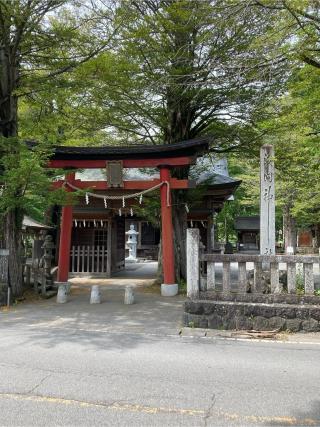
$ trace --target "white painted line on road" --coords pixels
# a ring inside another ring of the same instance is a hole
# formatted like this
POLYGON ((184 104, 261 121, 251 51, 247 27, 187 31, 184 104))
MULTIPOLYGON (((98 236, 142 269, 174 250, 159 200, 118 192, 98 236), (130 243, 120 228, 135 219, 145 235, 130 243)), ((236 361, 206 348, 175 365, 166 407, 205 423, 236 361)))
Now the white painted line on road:
POLYGON ((247 422, 264 425, 268 422, 269 424, 285 426, 320 426, 320 419, 307 418, 303 419, 299 419, 295 417, 287 416, 272 416, 248 415, 226 412, 219 408, 210 411, 202 409, 165 407, 154 407, 146 405, 121 403, 115 402, 109 403, 84 401, 80 400, 49 396, 13 393, 0 393, 0 399, 4 399, 18 401, 30 401, 38 403, 44 403, 64 405, 76 405, 80 407, 93 408, 99 408, 107 410, 135 412, 150 414, 155 414, 163 413, 205 418, 208 422, 209 418, 217 417, 225 420, 247 422))

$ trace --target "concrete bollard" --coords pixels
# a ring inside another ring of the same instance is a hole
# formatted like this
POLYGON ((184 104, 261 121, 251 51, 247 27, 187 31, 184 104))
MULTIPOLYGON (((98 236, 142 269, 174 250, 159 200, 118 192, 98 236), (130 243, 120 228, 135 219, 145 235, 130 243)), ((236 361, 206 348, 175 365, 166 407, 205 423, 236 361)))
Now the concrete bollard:
POLYGON ((125 289, 124 304, 129 305, 134 303, 134 296, 133 287, 131 286, 126 286, 125 289))
POLYGON ((99 285, 93 285, 91 289, 90 304, 100 304, 101 302, 101 295, 99 285))
POLYGON ((59 284, 58 288, 57 299, 57 303, 66 303, 67 301, 67 293, 66 284, 59 284))

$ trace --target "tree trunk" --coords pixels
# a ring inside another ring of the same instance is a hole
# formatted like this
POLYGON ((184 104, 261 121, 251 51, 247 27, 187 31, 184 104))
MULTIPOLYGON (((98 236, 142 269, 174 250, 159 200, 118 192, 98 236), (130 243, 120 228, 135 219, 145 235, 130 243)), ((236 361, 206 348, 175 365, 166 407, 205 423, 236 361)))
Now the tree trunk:
POLYGON ((22 295, 23 287, 21 255, 22 257, 22 237, 21 230, 22 220, 21 216, 17 210, 10 210, 5 217, 5 239, 6 247, 9 251, 9 277, 13 296, 18 297, 22 295))
MULTIPOLYGON (((18 61, 18 56, 12 58, 10 43, 5 46, 0 47, 0 67, 1 71, 0 76, 0 136, 3 138, 8 138, 8 147, 11 143, 10 138, 16 138, 18 133, 17 126, 17 97, 15 93, 18 83, 18 72, 19 66, 18 61)), ((22 271, 21 258, 22 236, 22 219, 23 215, 18 208, 9 210, 3 217, 5 243, 6 247, 9 251, 9 275, 13 296, 21 296, 22 292, 22 271)), ((12 147, 16 152, 18 164, 19 160, 19 147, 12 147)), ((16 188, 17 197, 19 196, 20 190, 16 188)))
POLYGON ((290 207, 286 206, 284 207, 283 216, 283 224, 284 242, 285 252, 287 252, 287 248, 289 247, 293 247, 294 254, 296 252, 297 240, 297 236, 296 223, 295 219, 291 216, 290 209, 290 207))
POLYGON ((179 192, 174 193, 172 198, 173 202, 173 218, 174 240, 175 265, 176 281, 178 282, 182 279, 186 279, 186 238, 187 218, 187 214, 185 208, 184 199, 184 195, 179 192))
POLYGON ((4 137, 17 137, 17 96, 14 94, 18 84, 18 64, 16 58, 11 58, 9 47, 0 47, 0 124, 0 135, 4 137))

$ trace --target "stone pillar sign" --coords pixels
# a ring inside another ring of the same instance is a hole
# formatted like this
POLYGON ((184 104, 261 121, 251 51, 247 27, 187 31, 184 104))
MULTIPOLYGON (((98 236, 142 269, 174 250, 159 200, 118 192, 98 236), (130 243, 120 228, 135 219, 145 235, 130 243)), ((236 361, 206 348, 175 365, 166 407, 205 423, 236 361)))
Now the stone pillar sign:
POLYGON ((274 156, 274 150, 272 145, 262 145, 260 152, 260 255, 271 255, 275 254, 275 187, 274 164, 273 158, 274 156))

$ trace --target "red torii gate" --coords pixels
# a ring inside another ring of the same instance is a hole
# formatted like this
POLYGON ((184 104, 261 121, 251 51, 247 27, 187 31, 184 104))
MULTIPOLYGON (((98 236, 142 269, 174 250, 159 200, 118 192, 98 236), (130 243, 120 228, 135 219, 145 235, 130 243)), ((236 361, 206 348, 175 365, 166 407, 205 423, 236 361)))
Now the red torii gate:
MULTIPOLYGON (((165 296, 175 296, 178 291, 178 286, 175 282, 174 249, 173 240, 172 211, 170 200, 170 192, 168 203, 168 184, 170 191, 176 189, 187 189, 195 185, 190 181, 171 178, 171 168, 187 166, 195 163, 197 156, 208 149, 208 139, 197 139, 169 145, 137 146, 125 147, 121 146, 99 147, 69 147, 61 146, 55 148, 54 153, 48 164, 48 168, 74 169, 105 168, 108 161, 121 160, 123 168, 158 168, 160 172, 160 179, 155 179, 148 181, 124 181, 121 190, 145 190, 162 183, 160 188, 163 271, 164 282, 161 286, 161 293, 165 296)), ((67 282, 69 273, 71 238, 73 219, 73 208, 71 205, 62 207, 58 268, 58 282, 67 282)), ((53 184, 54 188, 58 188, 68 183, 72 185, 66 187, 66 191, 70 191, 70 187, 75 187, 81 189, 106 190, 113 190, 106 181, 84 181, 75 179, 75 173, 68 172, 64 180, 58 181, 53 184)))

